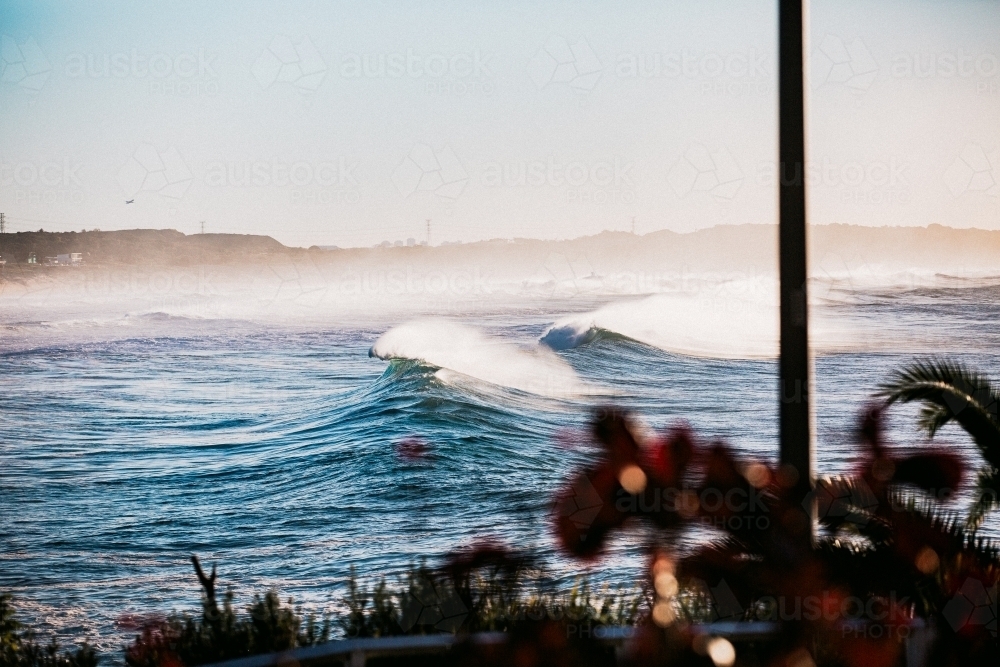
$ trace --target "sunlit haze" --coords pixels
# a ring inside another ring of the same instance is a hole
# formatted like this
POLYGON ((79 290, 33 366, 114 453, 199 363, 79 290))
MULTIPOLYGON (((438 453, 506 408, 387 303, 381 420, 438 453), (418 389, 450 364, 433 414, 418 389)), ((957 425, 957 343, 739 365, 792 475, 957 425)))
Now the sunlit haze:
MULTIPOLYGON (((268 234, 287 245, 363 246, 412 238, 431 242, 500 238, 573 238, 606 230, 688 231, 720 224, 775 223, 776 83, 776 10, 773 2, 473 3, 16 3, 1 2, 4 72, 0 86, 0 200, 10 231, 151 228, 237 233, 268 234)), ((997 2, 819 2, 810 2, 809 95, 810 222, 999 228, 1000 66, 996 34, 1000 10, 997 2)))
POLYGON ((369 665, 656 667, 996 665, 1000 522, 1000 0, 498 0, 327 2, 320 0, 0 0, 0 667, 207 667, 369 665))

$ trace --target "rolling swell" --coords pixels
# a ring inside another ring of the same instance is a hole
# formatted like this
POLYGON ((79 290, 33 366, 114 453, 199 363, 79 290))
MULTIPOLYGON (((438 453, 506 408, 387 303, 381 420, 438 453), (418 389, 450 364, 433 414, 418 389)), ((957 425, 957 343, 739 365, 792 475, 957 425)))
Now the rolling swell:
POLYGON ((0 427, 0 453, 5 463, 0 485, 12 511, 0 523, 5 557, 0 586, 27 600, 29 614, 73 635, 90 634, 104 650, 115 651, 130 633, 115 624, 118 613, 191 608, 199 595, 187 561, 192 552, 219 564, 221 578, 238 584, 238 594, 274 586, 313 609, 339 603, 338 589, 354 566, 370 576, 393 575, 424 556, 432 557, 489 534, 552 554, 545 544, 548 499, 573 460, 551 444, 555 431, 586 418, 585 412, 566 403, 487 382, 442 380, 438 366, 399 358, 385 364, 366 356, 373 332, 274 332, 250 336, 155 337, 64 347, 58 355, 45 348, 4 356, 10 395, 0 427), (410 437, 426 441, 430 453, 418 461, 397 457, 395 444, 410 437), (57 620, 68 605, 81 611, 73 620, 57 620))
POLYGON ((557 350, 571 349, 589 343, 603 330, 668 352, 708 358, 751 359, 773 358, 777 351, 777 309, 767 285, 753 283, 739 288, 730 287, 710 292, 688 293, 682 292, 657 294, 640 299, 614 302, 590 312, 566 317, 553 324, 541 337, 541 342, 557 350))
POLYGON ((378 338, 368 355, 386 360, 407 359, 424 362, 440 369, 436 375, 441 380, 459 382, 470 378, 494 385, 541 396, 566 398, 588 394, 588 388, 580 382, 572 367, 546 347, 518 345, 507 340, 488 336, 473 327, 451 320, 441 319, 423 319, 405 323, 391 329, 378 338))
POLYGON ((612 330, 596 326, 579 326, 571 324, 561 326, 555 325, 546 330, 539 340, 540 343, 556 351, 570 350, 599 341, 614 341, 642 343, 625 335, 612 330))
MULTIPOLYGON (((658 428, 684 420, 705 438, 719 438, 746 455, 767 459, 777 454, 774 360, 699 357, 661 349, 623 334, 624 326, 596 327, 587 343, 560 352, 536 353, 537 341, 554 317, 509 315, 490 332, 447 338, 432 327, 430 340, 452 354, 470 341, 472 364, 485 360, 483 374, 510 361, 534 378, 551 354, 573 371, 578 383, 605 393, 568 397, 534 393, 462 372, 458 363, 432 357, 437 348, 407 349, 423 339, 407 338, 385 360, 368 357, 386 328, 324 329, 234 326, 231 322, 156 320, 129 338, 81 343, 78 331, 3 353, 4 410, 0 417, 0 490, 7 510, 0 514, 0 586, 23 599, 28 620, 40 619, 69 637, 90 636, 114 655, 132 633, 116 624, 117 614, 196 608, 199 592, 188 561, 191 552, 219 565, 221 580, 235 585, 238 601, 271 586, 303 603, 306 610, 337 609, 351 566, 369 578, 393 577, 410 564, 490 535, 535 553, 558 577, 581 572, 579 567, 560 558, 550 538, 550 498, 591 451, 584 428, 592 405, 607 400, 635 410, 658 428), (427 443, 426 456, 399 457, 396 444, 409 438, 427 443)), ((995 329, 976 313, 994 312, 993 292, 963 295, 935 291, 887 295, 841 306, 845 315, 896 336, 899 327, 918 330, 946 350, 974 350, 967 362, 987 370, 999 367, 995 329)), ((911 359, 895 351, 816 356, 817 469, 834 473, 850 466, 857 411, 891 369, 911 359)), ((626 583, 645 567, 638 540, 627 535, 613 544, 601 572, 616 583, 626 583)), ((899 442, 912 442, 912 418, 904 413, 892 427, 899 442)), ((975 458, 973 445, 956 437, 955 446, 975 458)))

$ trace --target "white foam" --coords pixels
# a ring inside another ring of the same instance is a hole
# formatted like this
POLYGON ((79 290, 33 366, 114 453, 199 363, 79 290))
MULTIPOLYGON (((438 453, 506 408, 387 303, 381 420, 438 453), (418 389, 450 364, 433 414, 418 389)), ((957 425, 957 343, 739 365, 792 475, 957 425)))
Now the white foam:
POLYGON ((446 371, 438 374, 439 379, 447 382, 454 372, 492 384, 550 397, 569 397, 587 394, 589 390, 570 366, 551 350, 540 346, 525 349, 509 342, 489 337, 476 329, 454 321, 442 319, 420 319, 398 326, 384 333, 371 348, 371 355, 384 359, 409 359, 421 361, 446 371))
POLYGON ((774 282, 765 280, 738 284, 725 284, 693 293, 685 292, 658 294, 642 299, 613 303, 591 312, 562 319, 549 328, 540 341, 554 349, 569 349, 593 340, 596 331, 603 329, 666 351, 693 356, 723 358, 772 358, 777 356, 779 319, 774 282))

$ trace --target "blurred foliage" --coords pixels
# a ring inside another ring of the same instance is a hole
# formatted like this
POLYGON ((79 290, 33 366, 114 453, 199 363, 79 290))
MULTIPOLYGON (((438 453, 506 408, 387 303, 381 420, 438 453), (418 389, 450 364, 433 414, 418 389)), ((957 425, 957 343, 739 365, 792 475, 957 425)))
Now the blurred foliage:
POLYGON ((328 617, 319 623, 312 614, 303 620, 299 609, 294 608, 292 599, 283 605, 275 591, 268 591, 263 596, 255 595, 252 604, 247 607, 245 615, 236 614, 233 604, 233 594, 230 589, 223 595, 221 607, 217 599, 215 588, 217 573, 214 565, 210 577, 204 574, 197 557, 191 557, 202 588, 202 612, 200 616, 173 615, 161 620, 153 619, 142 625, 141 633, 125 651, 125 662, 131 667, 177 666, 183 665, 188 667, 251 655, 314 645, 329 640, 331 625, 328 617))
POLYGON ((890 404, 894 402, 918 402, 922 404, 917 424, 931 439, 945 425, 954 422, 966 431, 978 448, 984 462, 977 475, 975 495, 966 524, 969 529, 977 530, 989 512, 1000 506, 1000 401, 1000 394, 985 375, 970 369, 959 363, 942 360, 917 361, 894 373, 890 380, 882 386, 880 394, 890 404))
POLYGON ((588 628, 600 626, 630 626, 638 622, 648 604, 648 592, 606 586, 596 593, 589 582, 578 580, 568 591, 549 584, 541 571, 531 566, 527 559, 495 546, 482 545, 450 557, 448 564, 441 568, 415 567, 391 588, 384 578, 369 589, 359 584, 353 571, 348 584, 347 613, 337 621, 346 638, 446 632, 509 632, 520 626, 546 620, 565 622, 588 628))
MULTIPOLYGON (((283 606, 274 590, 255 597, 243 616, 235 611, 232 591, 228 591, 217 601, 215 567, 210 576, 204 573, 197 558, 192 558, 202 589, 202 615, 176 614, 163 619, 150 618, 141 625, 139 637, 124 652, 128 667, 192 667, 228 659, 313 645, 329 640, 335 625, 346 638, 378 637, 448 632, 464 634, 483 631, 500 631, 533 637, 544 627, 557 627, 560 638, 576 634, 592 637, 595 627, 633 625, 641 619, 649 598, 645 590, 624 591, 605 587, 597 594, 588 582, 578 582, 568 590, 556 588, 527 557, 514 555, 504 549, 486 544, 451 555, 442 567, 432 568, 422 565, 413 567, 392 585, 384 578, 370 587, 360 584, 354 570, 347 582, 346 609, 332 624, 329 616, 320 623, 312 615, 303 619, 290 600, 283 606)), ((594 655, 607 657, 608 649, 595 644, 594 655)))
POLYGON ((0 667, 96 667, 97 659, 95 652, 85 643, 80 647, 69 651, 61 651, 55 639, 44 645, 36 642, 33 631, 25 630, 15 616, 12 597, 7 594, 0 594, 0 667))
MULTIPOLYGON (((736 664, 870 666, 895 667, 904 659, 908 637, 927 628, 935 640, 927 649, 929 664, 994 664, 998 656, 996 611, 1000 558, 994 545, 967 529, 940 491, 959 488, 966 470, 961 458, 945 448, 903 452, 888 444, 881 429, 886 403, 871 406, 861 417, 849 474, 816 479, 814 486, 803 484, 793 469, 740 457, 724 443, 702 441, 684 427, 658 436, 640 427, 630 415, 610 408, 598 413, 590 429, 600 453, 559 494, 554 517, 558 539, 567 552, 583 560, 597 557, 614 534, 637 522, 647 525, 651 586, 657 596, 632 645, 635 664, 681 665, 710 664, 712 652, 690 620, 699 614, 683 613, 692 598, 703 611, 707 601, 711 613, 699 620, 774 622, 775 631, 766 643, 736 657, 736 664), (673 552, 684 531, 709 528, 714 536, 683 556, 673 552)), ((993 434, 988 398, 972 419, 955 400, 941 401, 974 425, 980 445, 993 434)), ((728 660, 735 648, 721 637, 714 647, 728 660)), ((940 407, 933 407, 937 424, 946 421, 940 407)))
MULTIPOLYGON (((191 558, 202 589, 202 613, 147 620, 124 655, 128 667, 187 667, 325 642, 335 627, 347 638, 456 633, 460 639, 447 655, 373 660, 371 664, 525 665, 796 665, 802 667, 895 667, 903 663, 910 636, 923 637, 926 665, 997 664, 997 598, 1000 564, 997 548, 978 533, 1000 490, 1000 396, 983 376, 956 364, 928 361, 897 372, 861 416, 854 443, 843 443, 852 460, 847 474, 817 478, 812 486, 787 467, 741 457, 724 443, 703 441, 683 426, 661 434, 652 433, 630 415, 612 408, 597 412, 590 427, 592 458, 556 496, 552 517, 557 540, 568 556, 589 561, 601 555, 615 534, 640 524, 648 553, 648 568, 638 573, 639 587, 595 589, 582 579, 567 590, 551 582, 533 556, 487 542, 449 555, 440 567, 417 566, 395 581, 361 582, 352 569, 342 615, 317 621, 271 591, 256 596, 243 614, 235 612, 231 590, 216 599, 216 568, 207 576, 196 557, 191 558), (882 429, 885 411, 897 402, 921 402, 919 425, 931 438, 948 422, 961 425, 979 448, 984 465, 976 472, 951 450, 923 446, 902 451, 887 442, 882 429), (715 621, 769 622, 767 636, 740 640, 706 636, 702 624, 715 621), (979 495, 965 518, 947 503, 969 472, 975 473, 979 495), (635 626, 626 649, 617 653, 596 638, 604 626, 635 626), (471 635, 480 632, 505 632, 498 641, 478 642, 471 635), (697 531, 701 540, 686 540, 684 531, 697 531)), ((9 597, 0 596, 0 667, 94 667, 97 658, 87 646, 62 654, 55 643, 43 648, 14 619, 9 597)))

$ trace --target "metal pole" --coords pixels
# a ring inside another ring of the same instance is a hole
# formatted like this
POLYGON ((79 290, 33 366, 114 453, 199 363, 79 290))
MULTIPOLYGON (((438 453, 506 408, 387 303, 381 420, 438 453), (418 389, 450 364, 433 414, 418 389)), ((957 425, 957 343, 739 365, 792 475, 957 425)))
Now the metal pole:
POLYGON ((810 361, 808 345, 806 210, 804 164, 805 152, 803 56, 803 0, 779 0, 779 232, 780 296, 780 356, 779 367, 780 456, 782 464, 793 469, 796 487, 804 497, 809 491, 813 470, 810 404, 810 361))

